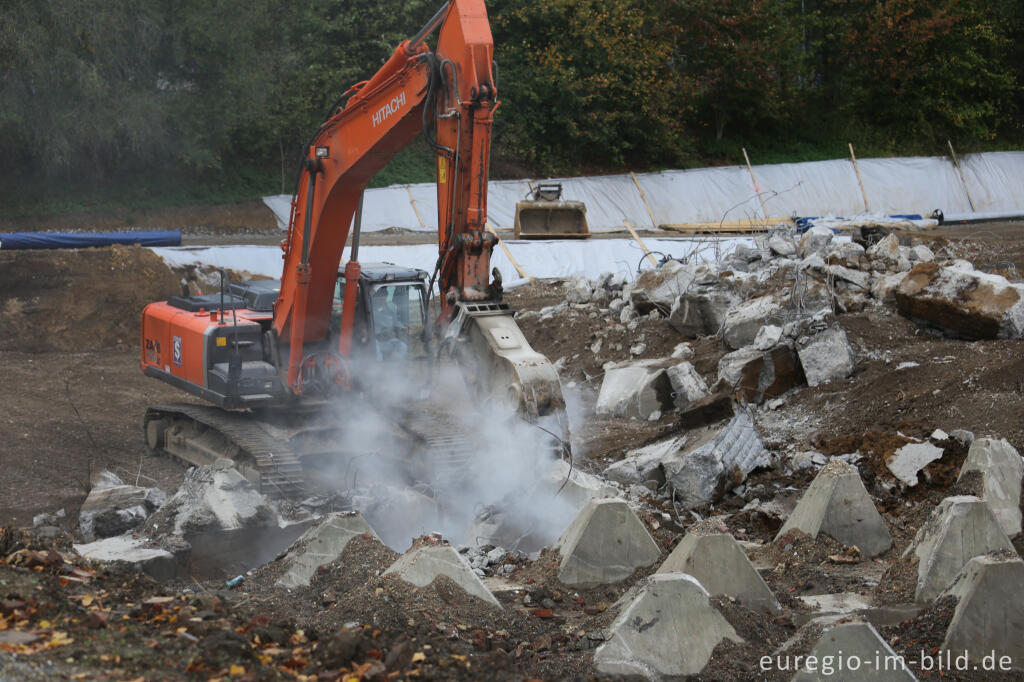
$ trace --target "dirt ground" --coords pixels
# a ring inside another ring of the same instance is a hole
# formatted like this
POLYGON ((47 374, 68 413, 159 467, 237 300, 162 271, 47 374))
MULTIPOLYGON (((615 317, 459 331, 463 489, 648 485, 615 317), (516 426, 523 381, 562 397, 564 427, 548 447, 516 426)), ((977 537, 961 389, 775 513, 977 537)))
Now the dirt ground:
MULTIPOLYGON (((379 576, 395 555, 369 541, 353 544, 339 561, 320 571, 311 588, 290 593, 272 590, 259 570, 232 592, 220 582, 159 584, 114 566, 92 566, 47 552, 68 549, 68 538, 41 539, 8 528, 0 536, 0 649, 20 655, 0 654, 0 670, 13 679, 147 678, 340 679, 349 674, 365 679, 586 679, 594 675, 592 655, 611 619, 610 605, 645 571, 612 588, 581 593, 558 583, 550 556, 515 567, 513 587, 496 590, 504 611, 498 616, 441 581, 416 591, 379 576), (3 633, 20 623, 39 639, 15 645, 3 633)), ((909 438, 924 438, 937 428, 1003 437, 1024 452, 1024 341, 957 341, 927 332, 886 308, 839 316, 855 349, 858 370, 849 379, 786 393, 781 408, 760 411, 756 419, 769 448, 781 452, 813 449, 830 456, 859 451, 868 459, 859 467, 894 536, 895 545, 879 562, 863 561, 848 569, 829 562, 850 550, 830 541, 811 543, 798 537, 767 546, 755 559, 774 569, 765 576, 785 606, 783 616, 768 619, 726 602, 719 606, 749 645, 723 645, 701 679, 748 680, 752 663, 794 634, 802 609, 795 597, 826 591, 858 591, 892 603, 905 599, 909 572, 895 559, 934 506, 948 494, 965 451, 950 441, 941 464, 929 469, 930 481, 905 494, 891 492, 881 461, 909 438)), ((144 303, 177 293, 179 277, 143 248, 118 247, 80 251, 0 253, 0 460, 0 526, 28 526, 36 514, 66 509, 62 527, 71 533, 91 475, 102 468, 173 492, 184 473, 176 462, 146 456, 139 423, 146 404, 184 399, 180 392, 142 375, 138 365, 138 315, 144 303)), ((682 340, 664 319, 644 319, 635 333, 609 332, 607 319, 582 313, 556 321, 524 320, 523 329, 539 352, 565 363, 563 382, 586 422, 575 433, 584 466, 599 469, 632 449, 678 428, 670 415, 654 423, 596 418, 592 411, 605 362, 632 358, 630 347, 642 333, 646 348, 638 357, 665 357, 682 340), (591 350, 598 330, 607 332, 599 353, 591 350)), ((1007 224, 939 228, 936 243, 987 268, 1024 273, 1024 226, 1007 224)), ((939 645, 951 606, 937 602, 925 614, 882 630, 902 650, 939 645)), ((695 510, 702 516, 722 514, 727 530, 744 539, 770 543, 779 522, 759 512, 739 512, 744 500, 733 498, 695 510)), ((670 504, 642 517, 666 555, 693 518, 677 516, 670 504)), ((538 310, 564 300, 560 281, 544 281, 508 293, 509 302, 519 310, 538 310)), ((693 341, 695 367, 711 385, 722 352, 713 338, 693 341)), ((803 490, 813 475, 805 470, 788 479, 775 472, 756 473, 747 486, 792 485, 803 490)))

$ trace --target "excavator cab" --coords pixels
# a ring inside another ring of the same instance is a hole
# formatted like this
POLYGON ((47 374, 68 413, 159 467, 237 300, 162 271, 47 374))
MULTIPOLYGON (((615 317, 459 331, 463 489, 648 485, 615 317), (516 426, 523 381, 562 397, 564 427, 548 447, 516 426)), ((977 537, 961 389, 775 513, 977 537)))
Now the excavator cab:
MULTIPOLYGON (((359 277, 353 334, 353 355, 363 363, 399 363, 424 364, 428 357, 427 273, 421 270, 384 263, 363 263, 359 277)), ((336 282, 332 304, 331 329, 335 338, 340 331, 346 284, 345 274, 342 269, 336 282)))

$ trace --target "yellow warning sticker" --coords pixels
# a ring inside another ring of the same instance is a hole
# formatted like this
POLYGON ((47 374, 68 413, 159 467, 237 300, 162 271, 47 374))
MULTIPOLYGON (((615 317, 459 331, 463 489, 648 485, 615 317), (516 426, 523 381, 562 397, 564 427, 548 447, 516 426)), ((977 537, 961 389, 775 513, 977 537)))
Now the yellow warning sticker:
POLYGON ((446 183, 447 165, 446 161, 444 157, 439 156, 437 157, 438 177, 438 183, 446 183))
POLYGON ((227 341, 226 337, 217 337, 216 340, 216 345, 219 347, 226 347, 227 343, 227 341))

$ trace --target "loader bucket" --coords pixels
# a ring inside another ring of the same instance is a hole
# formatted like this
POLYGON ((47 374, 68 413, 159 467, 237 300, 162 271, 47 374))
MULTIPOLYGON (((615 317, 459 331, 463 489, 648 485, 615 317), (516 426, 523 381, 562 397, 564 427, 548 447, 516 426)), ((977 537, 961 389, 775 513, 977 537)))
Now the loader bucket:
POLYGON ((588 238, 589 232, 586 217, 585 203, 578 201, 546 200, 529 200, 517 202, 514 227, 514 239, 588 238))

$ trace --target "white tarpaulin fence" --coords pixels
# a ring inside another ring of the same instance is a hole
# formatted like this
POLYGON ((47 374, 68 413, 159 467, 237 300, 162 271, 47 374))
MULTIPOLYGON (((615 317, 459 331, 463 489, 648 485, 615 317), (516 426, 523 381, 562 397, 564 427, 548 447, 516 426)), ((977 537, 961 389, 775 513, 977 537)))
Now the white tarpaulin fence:
MULTIPOLYGON (((510 241, 506 243, 515 259, 529 276, 538 278, 584 276, 592 280, 605 272, 621 273, 632 279, 644 254, 634 240, 609 238, 584 241, 510 241)), ((172 267, 200 264, 279 279, 283 266, 281 249, 276 246, 210 246, 206 247, 156 247, 152 249, 172 267)), ((738 244, 753 245, 751 238, 679 238, 675 239, 646 239, 649 250, 693 262, 714 260, 732 251, 738 244)), ((359 258, 363 262, 388 262, 432 272, 439 254, 436 244, 404 245, 364 245, 360 246, 359 258)), ((507 283, 515 277, 515 270, 502 249, 495 248, 490 262, 501 270, 507 283)), ((343 262, 348 258, 348 250, 346 246, 343 262)), ((643 262, 643 268, 650 268, 649 263, 643 262)))
MULTIPOLYGON (((857 160, 864 188, 862 194, 853 162, 849 159, 815 162, 753 166, 757 191, 747 167, 736 166, 650 173, 555 179, 563 184, 563 199, 583 201, 587 207, 587 221, 592 232, 619 231, 626 219, 640 229, 672 224, 763 219, 758 192, 770 217, 853 216, 864 214, 930 214, 938 208, 949 218, 994 217, 1024 214, 1024 151, 970 154, 960 159, 963 180, 950 157, 916 157, 857 160)), ((398 228, 420 231, 437 231, 436 187, 432 182, 372 189, 365 192, 362 230, 369 231, 398 228)), ((488 186, 488 217, 497 229, 513 229, 516 203, 530 192, 530 180, 489 181, 488 186)), ((285 228, 289 217, 291 196, 279 195, 263 199, 275 214, 280 227, 285 228)))

